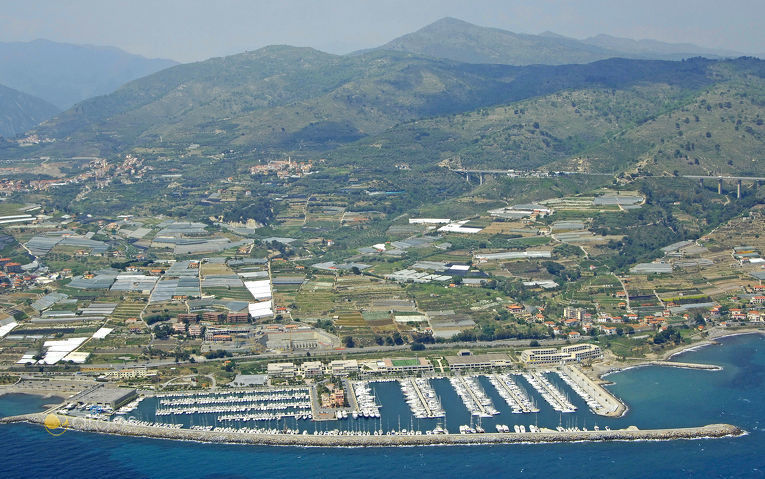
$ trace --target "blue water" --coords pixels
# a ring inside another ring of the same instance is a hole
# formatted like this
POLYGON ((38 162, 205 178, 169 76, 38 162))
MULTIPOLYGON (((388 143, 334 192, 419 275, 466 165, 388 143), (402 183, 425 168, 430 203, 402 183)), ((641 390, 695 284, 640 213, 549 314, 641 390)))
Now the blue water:
MULTIPOLYGON (((765 337, 752 335, 726 338, 722 344, 683 354, 677 360, 712 363, 725 367, 719 372, 653 367, 637 368, 610 376, 611 390, 631 406, 626 417, 608 422, 598 419, 599 424, 636 425, 643 428, 698 425, 725 421, 742 427, 750 433, 745 437, 695 441, 592 443, 530 445, 378 448, 308 448, 217 445, 87 434, 70 431, 59 437, 50 436, 40 427, 20 424, 0 426, 0 478, 87 478, 91 477, 142 478, 357 477, 384 478, 417 476, 421 478, 466 477, 588 477, 630 478, 765 477, 765 433, 760 428, 765 419, 765 337)), ((5 415, 35 410, 51 400, 16 395, 0 397, 0 414, 5 415)), ((464 423, 470 418, 457 407, 460 401, 446 383, 437 382, 434 386, 451 413, 447 422, 464 423)), ((396 405, 401 399, 394 387, 376 391, 384 409, 399 407, 403 427, 408 427, 407 409, 396 405)), ((540 403, 539 423, 561 420, 546 404, 540 403)), ((505 404, 486 380, 480 382, 500 410, 506 412, 505 404)), ((585 411, 570 416, 591 425, 585 411)), ((571 400, 582 409, 586 409, 580 399, 570 393, 571 400)), ((519 422, 532 423, 530 416, 526 416, 519 422)))

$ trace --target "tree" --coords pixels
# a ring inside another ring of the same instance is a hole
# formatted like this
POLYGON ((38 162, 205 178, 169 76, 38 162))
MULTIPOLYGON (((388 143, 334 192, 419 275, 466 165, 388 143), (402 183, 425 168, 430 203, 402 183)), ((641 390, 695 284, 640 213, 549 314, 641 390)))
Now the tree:
POLYGON ((537 340, 532 340, 529 342, 529 346, 532 347, 539 347, 540 345, 539 341, 537 340))
POLYGON ((411 344, 411 350, 414 351, 421 351, 426 349, 425 345, 422 343, 418 342, 411 344))
POLYGON ((345 336, 343 339, 344 344, 346 348, 351 348, 355 347, 355 343, 352 337, 353 336, 345 336))

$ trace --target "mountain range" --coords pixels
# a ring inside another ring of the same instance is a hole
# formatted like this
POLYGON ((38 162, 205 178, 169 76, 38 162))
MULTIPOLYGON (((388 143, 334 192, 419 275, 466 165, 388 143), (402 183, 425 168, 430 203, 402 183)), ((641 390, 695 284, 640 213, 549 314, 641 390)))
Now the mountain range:
POLYGON ((420 55, 469 63, 495 63, 517 65, 546 64, 550 65, 580 63, 586 63, 614 57, 624 58, 677 60, 697 56, 716 58, 741 56, 740 53, 710 49, 688 44, 675 44, 649 40, 634 40, 604 35, 600 35, 583 40, 579 40, 547 32, 540 35, 520 34, 496 28, 481 27, 461 20, 447 17, 437 21, 421 29, 393 40, 377 48, 383 50, 403 51, 420 55))
MULTIPOLYGON (((765 147, 765 62, 753 58, 723 59, 694 58, 680 61, 613 58, 578 64, 574 60, 587 61, 583 54, 601 55, 605 48, 548 34, 533 37, 555 45, 568 44, 569 63, 561 65, 509 65, 492 58, 504 52, 508 33, 445 19, 398 41, 402 46, 423 31, 440 32, 442 45, 460 41, 459 31, 478 29, 483 36, 470 47, 489 63, 442 58, 432 52, 396 51, 384 48, 348 55, 333 55, 306 48, 275 46, 235 55, 171 67, 128 83, 113 93, 82 101, 31 131, 56 142, 35 147, 40 155, 113 155, 139 148, 181 153, 192 143, 214 152, 226 149, 323 156, 339 163, 390 165, 405 158, 416 165, 434 165, 445 160, 467 167, 518 168, 555 168, 615 172, 641 171, 649 174, 694 173, 765 173, 765 165, 757 159, 765 147), (506 40, 490 40, 498 35, 506 40)), ((628 41, 601 36, 587 41, 640 51, 650 48, 671 56, 691 47, 628 41)), ((554 62, 541 47, 531 45, 547 62, 554 62)), ((471 50, 454 49, 452 57, 471 50)), ((5 153, 14 155, 12 145, 5 153)))

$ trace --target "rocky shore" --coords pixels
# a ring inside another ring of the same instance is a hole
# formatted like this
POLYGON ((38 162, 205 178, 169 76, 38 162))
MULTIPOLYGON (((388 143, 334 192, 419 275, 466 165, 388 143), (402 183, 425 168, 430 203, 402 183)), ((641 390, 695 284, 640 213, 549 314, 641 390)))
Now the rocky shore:
MULTIPOLYGON (((263 445, 299 446, 366 447, 408 446, 421 445, 461 445, 598 441, 667 440, 728 437, 741 435, 745 432, 734 425, 718 424, 686 428, 640 430, 634 427, 619 430, 583 431, 549 431, 533 433, 504 433, 425 435, 415 436, 404 435, 362 436, 324 436, 276 434, 272 435, 234 432, 224 432, 161 428, 157 427, 122 424, 84 418, 69 418, 68 429, 107 434, 205 442, 263 445)), ((44 425, 45 414, 31 414, 0 419, 0 423, 25 422, 44 425)))

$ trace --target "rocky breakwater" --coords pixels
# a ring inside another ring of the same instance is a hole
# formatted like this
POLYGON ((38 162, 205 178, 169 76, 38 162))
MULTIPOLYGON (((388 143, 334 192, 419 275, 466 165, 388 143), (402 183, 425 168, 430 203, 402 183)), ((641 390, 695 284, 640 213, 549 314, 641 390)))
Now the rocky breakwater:
MULTIPOLYGON (((744 431, 734 425, 716 424, 696 427, 641 430, 633 427, 617 430, 583 431, 562 431, 542 430, 542 432, 510 433, 416 435, 378 435, 360 436, 293 434, 263 434, 240 432, 229 432, 176 429, 115 423, 106 421, 75 417, 69 417, 67 429, 108 434, 206 442, 263 445, 302 446, 332 446, 347 447, 376 446, 449 445, 571 442, 590 441, 668 440, 729 437, 743 435, 744 431)), ((1 418, 0 423, 25 422, 43 425, 46 417, 43 413, 1 418)))

